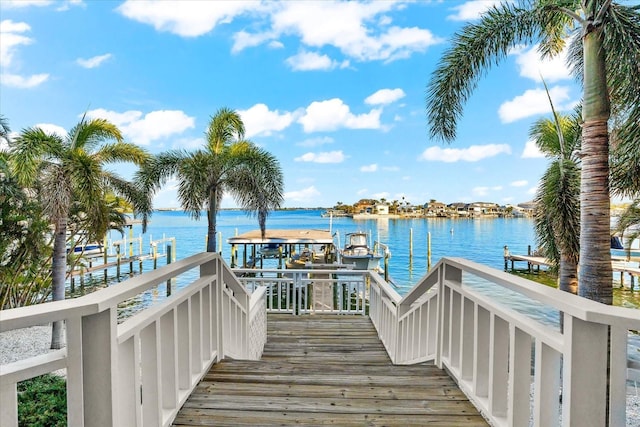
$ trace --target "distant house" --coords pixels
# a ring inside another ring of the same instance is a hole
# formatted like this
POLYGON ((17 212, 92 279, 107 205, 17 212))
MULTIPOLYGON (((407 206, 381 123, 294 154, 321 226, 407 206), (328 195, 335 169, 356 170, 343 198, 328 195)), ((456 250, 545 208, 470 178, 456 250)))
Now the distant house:
POLYGON ((376 204, 374 208, 375 208, 375 213, 379 215, 388 215, 389 213, 389 206, 385 204, 376 204))
POLYGON ((424 205, 424 211, 427 216, 445 216, 447 209, 447 205, 441 202, 434 201, 430 201, 424 205))
POLYGON ((469 215, 469 211, 468 210, 469 204, 459 202, 453 203, 452 203, 446 206, 453 215, 463 216, 467 216, 469 215))

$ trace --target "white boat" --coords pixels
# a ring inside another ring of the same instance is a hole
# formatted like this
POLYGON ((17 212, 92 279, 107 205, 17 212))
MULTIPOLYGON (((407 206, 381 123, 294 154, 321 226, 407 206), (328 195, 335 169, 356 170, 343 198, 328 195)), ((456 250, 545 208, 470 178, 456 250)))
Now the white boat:
POLYGON ((77 245, 72 248, 68 247, 67 250, 68 254, 72 252, 76 255, 98 255, 103 253, 103 245, 99 243, 80 244, 77 245))
POLYGON ((354 233, 347 233, 345 237, 346 240, 345 245, 340 251, 341 259, 341 264, 354 264, 354 269, 368 270, 377 269, 382 255, 378 255, 367 245, 367 234, 363 232, 356 232, 354 233))

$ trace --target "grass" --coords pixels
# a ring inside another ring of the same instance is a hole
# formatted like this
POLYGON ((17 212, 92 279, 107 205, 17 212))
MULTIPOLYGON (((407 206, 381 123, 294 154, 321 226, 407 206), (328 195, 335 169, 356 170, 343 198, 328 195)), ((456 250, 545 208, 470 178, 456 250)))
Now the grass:
MULTIPOLYGON (((638 284, 637 282, 635 286, 635 291, 628 288, 622 288, 614 279, 613 298, 613 305, 622 307, 640 309, 640 292, 638 284)), ((557 276, 548 272, 549 271, 542 270, 539 272, 529 273, 525 270, 517 270, 510 273, 555 288, 557 287, 557 276)), ((626 281, 626 285, 629 286, 629 279, 627 276, 626 281)))
POLYGON ((18 383, 18 423, 19 427, 62 427, 67 425, 66 381, 61 377, 51 374, 46 374, 35 378, 18 383))

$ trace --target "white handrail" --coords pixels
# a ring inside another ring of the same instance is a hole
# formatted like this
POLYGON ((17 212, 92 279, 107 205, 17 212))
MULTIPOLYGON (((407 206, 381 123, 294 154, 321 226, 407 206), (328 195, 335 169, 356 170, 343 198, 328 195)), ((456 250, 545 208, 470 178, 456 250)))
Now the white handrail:
POLYGON ((0 332, 61 320, 66 320, 67 347, 62 350, 0 366, 0 426, 17 426, 17 382, 66 367, 67 380, 68 426, 131 426, 170 425, 180 407, 213 363, 227 356, 248 359, 259 359, 266 340, 265 292, 257 292, 253 295, 247 292, 218 254, 201 253, 88 295, 70 300, 0 311, 0 332), (118 324, 117 307, 119 303, 148 290, 194 268, 200 268, 200 277, 160 303, 139 312, 118 324))
POLYGON ((494 426, 523 426, 533 421, 534 426, 560 426, 607 425, 617 427, 626 426, 626 379, 638 378, 637 362, 628 362, 627 348, 629 335, 640 329, 640 311, 601 304, 466 260, 444 257, 406 296, 399 300, 395 292, 376 280, 372 280, 370 316, 393 362, 399 364, 415 363, 434 360, 439 367, 447 369, 470 399, 494 426), (564 328, 543 323, 500 303, 474 284, 488 281, 496 287, 517 292, 524 298, 538 302, 549 310, 562 313, 564 328))

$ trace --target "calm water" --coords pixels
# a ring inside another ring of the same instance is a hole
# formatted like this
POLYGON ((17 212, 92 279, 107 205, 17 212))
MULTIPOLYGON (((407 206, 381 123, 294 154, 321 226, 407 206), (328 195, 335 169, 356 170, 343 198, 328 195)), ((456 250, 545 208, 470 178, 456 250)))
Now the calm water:
MULTIPOLYGON (((528 245, 535 247, 535 238, 532 219, 443 219, 439 218, 419 219, 384 219, 354 220, 350 218, 321 218, 322 210, 275 211, 267 220, 267 229, 294 229, 301 228, 331 230, 343 239, 346 232, 363 231, 373 234, 373 239, 389 246, 391 253, 389 265, 390 275, 402 295, 427 272, 427 234, 431 234, 431 265, 435 265, 441 257, 462 257, 500 269, 504 267, 503 246, 508 245, 512 253, 526 254, 528 245), (413 234, 413 258, 409 252, 410 234, 413 234)), ((204 217, 197 222, 181 211, 154 212, 146 233, 143 237, 144 247, 148 248, 150 239, 159 239, 163 236, 176 238, 176 252, 178 260, 205 250, 207 222, 204 217)), ((230 261, 231 246, 225 241, 230 237, 258 228, 256 220, 240 211, 222 211, 218 217, 218 231, 222 233, 222 252, 225 260, 230 261)), ((135 237, 139 236, 141 229, 137 226, 133 228, 135 237)), ((119 234, 114 234, 113 239, 120 239, 119 234)))

